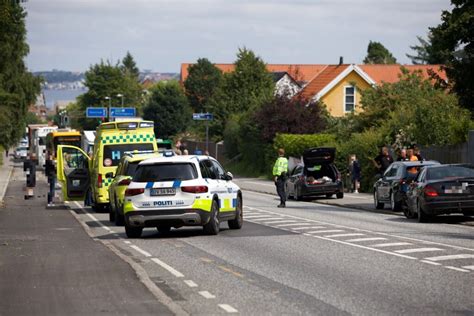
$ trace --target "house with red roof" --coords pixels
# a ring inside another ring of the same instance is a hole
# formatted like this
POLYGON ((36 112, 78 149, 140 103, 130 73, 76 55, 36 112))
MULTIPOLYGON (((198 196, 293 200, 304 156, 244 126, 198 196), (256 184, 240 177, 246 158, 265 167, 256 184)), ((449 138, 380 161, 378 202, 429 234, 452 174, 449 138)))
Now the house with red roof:
MULTIPOLYGON (((361 91, 378 86, 384 83, 393 83, 399 81, 402 66, 410 72, 420 71, 423 77, 427 79, 430 78, 430 73, 434 73, 444 80, 448 79, 441 65, 403 65, 395 64, 391 65, 371 64, 366 64, 360 65, 339 63, 334 65, 329 64, 325 65, 319 64, 310 65, 306 64, 267 64, 268 71, 274 73, 285 73, 293 79, 301 88, 297 95, 310 100, 319 101, 325 104, 331 116, 340 117, 348 113, 361 111, 361 91)), ((215 64, 223 73, 232 72, 236 67, 232 64, 215 64)), ((192 64, 181 64, 181 81, 183 82, 187 77, 188 73, 187 69, 192 64)), ((276 90, 281 89, 277 85, 276 90)))

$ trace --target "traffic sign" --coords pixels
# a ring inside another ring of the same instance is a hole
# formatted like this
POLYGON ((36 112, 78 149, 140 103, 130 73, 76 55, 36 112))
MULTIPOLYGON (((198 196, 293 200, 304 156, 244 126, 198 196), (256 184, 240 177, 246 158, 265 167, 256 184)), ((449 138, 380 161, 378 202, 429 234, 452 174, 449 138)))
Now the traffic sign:
POLYGON ((102 118, 107 117, 107 108, 103 107, 87 107, 86 112, 86 117, 91 118, 102 118))
POLYGON ((108 117, 135 117, 136 115, 136 109, 134 108, 129 107, 127 108, 116 108, 112 107, 111 109, 110 107, 110 116, 108 117))
POLYGON ((209 113, 193 113, 193 120, 204 120, 206 121, 213 120, 213 114, 209 113))

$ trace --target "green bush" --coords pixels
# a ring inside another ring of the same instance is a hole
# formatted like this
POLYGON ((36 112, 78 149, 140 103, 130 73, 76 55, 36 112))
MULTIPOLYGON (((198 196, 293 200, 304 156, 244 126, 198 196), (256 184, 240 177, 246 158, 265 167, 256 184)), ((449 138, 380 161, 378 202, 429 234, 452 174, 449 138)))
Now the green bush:
POLYGON ((287 156, 300 157, 305 149, 313 147, 336 146, 336 140, 334 135, 330 134, 277 134, 274 140, 274 149, 284 148, 287 156))

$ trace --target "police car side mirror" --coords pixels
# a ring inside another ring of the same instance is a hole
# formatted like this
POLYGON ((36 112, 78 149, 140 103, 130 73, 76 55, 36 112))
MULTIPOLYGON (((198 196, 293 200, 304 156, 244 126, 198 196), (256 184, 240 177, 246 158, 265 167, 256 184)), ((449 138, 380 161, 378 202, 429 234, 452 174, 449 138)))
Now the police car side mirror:
POLYGON ((228 172, 226 172, 223 176, 223 178, 224 180, 229 181, 233 179, 233 177, 232 173, 228 172))
POLYGON ((108 178, 113 178, 114 176, 113 172, 109 172, 105 174, 105 177, 108 178))

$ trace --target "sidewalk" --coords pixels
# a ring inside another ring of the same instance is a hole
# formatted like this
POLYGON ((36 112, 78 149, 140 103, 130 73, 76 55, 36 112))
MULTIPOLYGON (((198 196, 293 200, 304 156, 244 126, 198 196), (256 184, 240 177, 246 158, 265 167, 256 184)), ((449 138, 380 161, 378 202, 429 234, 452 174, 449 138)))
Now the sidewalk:
POLYGON ((173 313, 153 295, 138 278, 136 272, 126 263, 101 243, 93 240, 66 207, 46 208, 46 193, 48 186, 44 177, 38 177, 34 198, 25 200, 23 189, 24 184, 23 169, 18 166, 14 168, 12 178, 5 197, 4 207, 0 209, 0 298, 0 315, 159 315, 169 315, 173 313))
POLYGON ((14 165, 13 158, 13 156, 9 156, 8 158, 4 156, 3 159, 3 163, 0 167, 0 208, 3 207, 4 201, 4 197, 10 180, 14 165))
MULTIPOLYGON (((383 210, 375 210, 373 202, 373 198, 371 194, 363 193, 356 194, 352 193, 345 193, 343 199, 338 199, 334 197, 330 198, 322 197, 314 198, 313 201, 317 203, 332 205, 375 212, 383 212, 383 210)), ((251 191, 276 195, 276 187, 272 181, 255 178, 235 178, 234 181, 241 189, 251 191)), ((389 211, 388 207, 386 211, 389 211)))

